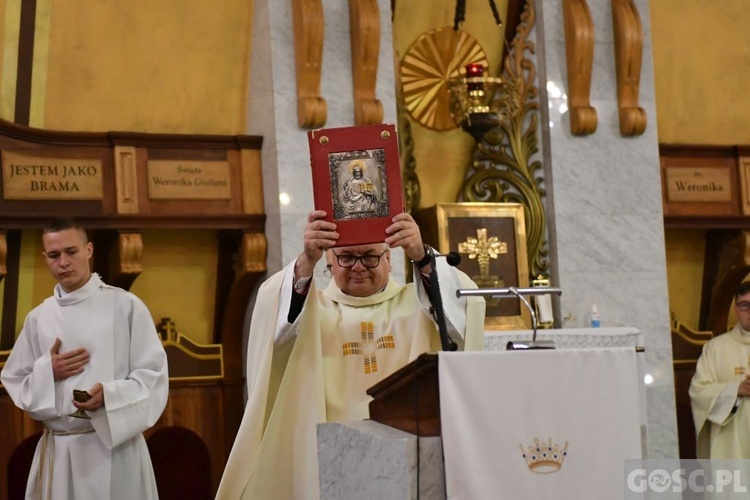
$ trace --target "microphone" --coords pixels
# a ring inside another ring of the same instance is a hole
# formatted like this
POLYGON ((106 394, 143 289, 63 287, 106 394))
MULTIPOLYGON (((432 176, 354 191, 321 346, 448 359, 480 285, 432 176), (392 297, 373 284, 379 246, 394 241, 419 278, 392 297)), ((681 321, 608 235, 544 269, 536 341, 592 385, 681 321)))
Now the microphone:
POLYGON ((449 265, 455 267, 459 265, 461 261, 461 255, 456 252, 451 252, 445 255, 446 261, 449 265))
POLYGON ((451 266, 455 267, 459 265, 461 261, 461 257, 459 253, 455 252, 450 252, 446 254, 434 254, 434 258, 446 258, 446 263, 451 266))
POLYGON ((442 347, 444 351, 457 351, 457 345, 450 337, 447 331, 447 327, 441 294, 439 286, 437 269, 436 264, 436 257, 445 257, 448 263, 455 266, 460 260, 460 256, 457 254, 437 255, 431 246, 425 244, 425 249, 431 261, 430 280, 430 285, 427 289, 432 305, 431 311, 437 325, 442 347), (450 263, 455 261, 455 265, 450 263))
POLYGON ((429 245, 425 245, 426 254, 421 263, 416 263, 417 265, 421 264, 425 265, 429 262, 434 263, 436 258, 445 258, 447 264, 453 267, 457 267, 461 261, 461 255, 456 252, 451 252, 444 254, 439 254, 429 245), (428 247, 431 250, 427 250, 428 247))

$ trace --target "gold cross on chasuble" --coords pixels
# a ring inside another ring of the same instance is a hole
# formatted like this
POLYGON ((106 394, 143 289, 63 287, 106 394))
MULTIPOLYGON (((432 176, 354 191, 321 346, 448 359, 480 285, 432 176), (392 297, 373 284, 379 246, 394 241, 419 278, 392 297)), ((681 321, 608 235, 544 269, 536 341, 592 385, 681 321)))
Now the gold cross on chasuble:
POLYGON ((367 374, 373 373, 378 371, 376 354, 379 349, 395 349, 395 343, 392 335, 385 335, 374 340, 373 322, 360 322, 362 342, 347 342, 343 344, 343 356, 352 355, 362 355, 364 363, 364 373, 367 374))

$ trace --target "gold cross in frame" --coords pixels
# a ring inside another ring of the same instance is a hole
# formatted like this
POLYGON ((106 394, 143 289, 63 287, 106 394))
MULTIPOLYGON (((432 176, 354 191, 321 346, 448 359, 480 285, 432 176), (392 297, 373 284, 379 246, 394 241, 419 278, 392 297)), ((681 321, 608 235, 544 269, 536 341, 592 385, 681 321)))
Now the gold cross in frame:
POLYGON ((469 259, 476 259, 479 266, 479 274, 471 278, 481 287, 485 286, 500 287, 504 287, 503 279, 490 274, 490 264, 492 259, 497 259, 502 254, 508 254, 508 249, 507 242, 503 242, 496 236, 488 237, 486 228, 478 228, 476 237, 467 236, 466 240, 458 243, 458 253, 467 255, 469 259))
MULTIPOLYGON (((504 288, 513 286, 521 288, 529 287, 529 269, 523 204, 518 203, 441 203, 431 207, 417 211, 414 215, 422 233, 424 242, 433 245, 440 253, 457 252, 461 255, 461 262, 457 267, 473 279, 481 275, 480 264, 477 259, 470 259, 466 252, 470 247, 460 248, 460 244, 470 238, 477 239, 477 231, 484 228, 488 239, 496 238, 507 245, 507 253, 499 253, 496 259, 490 259, 488 274, 502 279, 502 283, 497 286, 489 286, 483 283, 477 284, 482 288, 504 288)), ((512 330, 527 329, 531 327, 531 320, 527 309, 515 298, 488 300, 484 326, 489 330, 512 330)))

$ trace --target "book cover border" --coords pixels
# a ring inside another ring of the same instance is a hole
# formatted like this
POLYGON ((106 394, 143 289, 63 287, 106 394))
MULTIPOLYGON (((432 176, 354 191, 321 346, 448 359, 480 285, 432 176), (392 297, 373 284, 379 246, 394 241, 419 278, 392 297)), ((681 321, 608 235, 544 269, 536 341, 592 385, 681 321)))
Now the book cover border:
POLYGON ((327 212, 326 220, 336 223, 340 236, 336 246, 352 246, 383 242, 386 236, 385 230, 391 223, 393 217, 404 210, 397 135, 394 124, 378 124, 372 125, 313 130, 308 133, 310 151, 315 209, 327 212))

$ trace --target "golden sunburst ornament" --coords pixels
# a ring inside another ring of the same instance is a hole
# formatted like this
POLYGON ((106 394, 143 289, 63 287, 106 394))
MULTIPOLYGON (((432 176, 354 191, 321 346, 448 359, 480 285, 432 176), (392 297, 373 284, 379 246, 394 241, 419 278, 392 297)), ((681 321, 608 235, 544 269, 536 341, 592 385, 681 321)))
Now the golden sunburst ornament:
POLYGON ((449 79, 460 77, 462 69, 468 64, 478 63, 488 68, 488 62, 485 52, 475 38, 463 30, 455 30, 451 27, 443 27, 424 33, 409 47, 401 61, 401 78, 406 109, 410 116, 423 126, 440 131, 452 130, 458 126, 450 114, 449 79))

